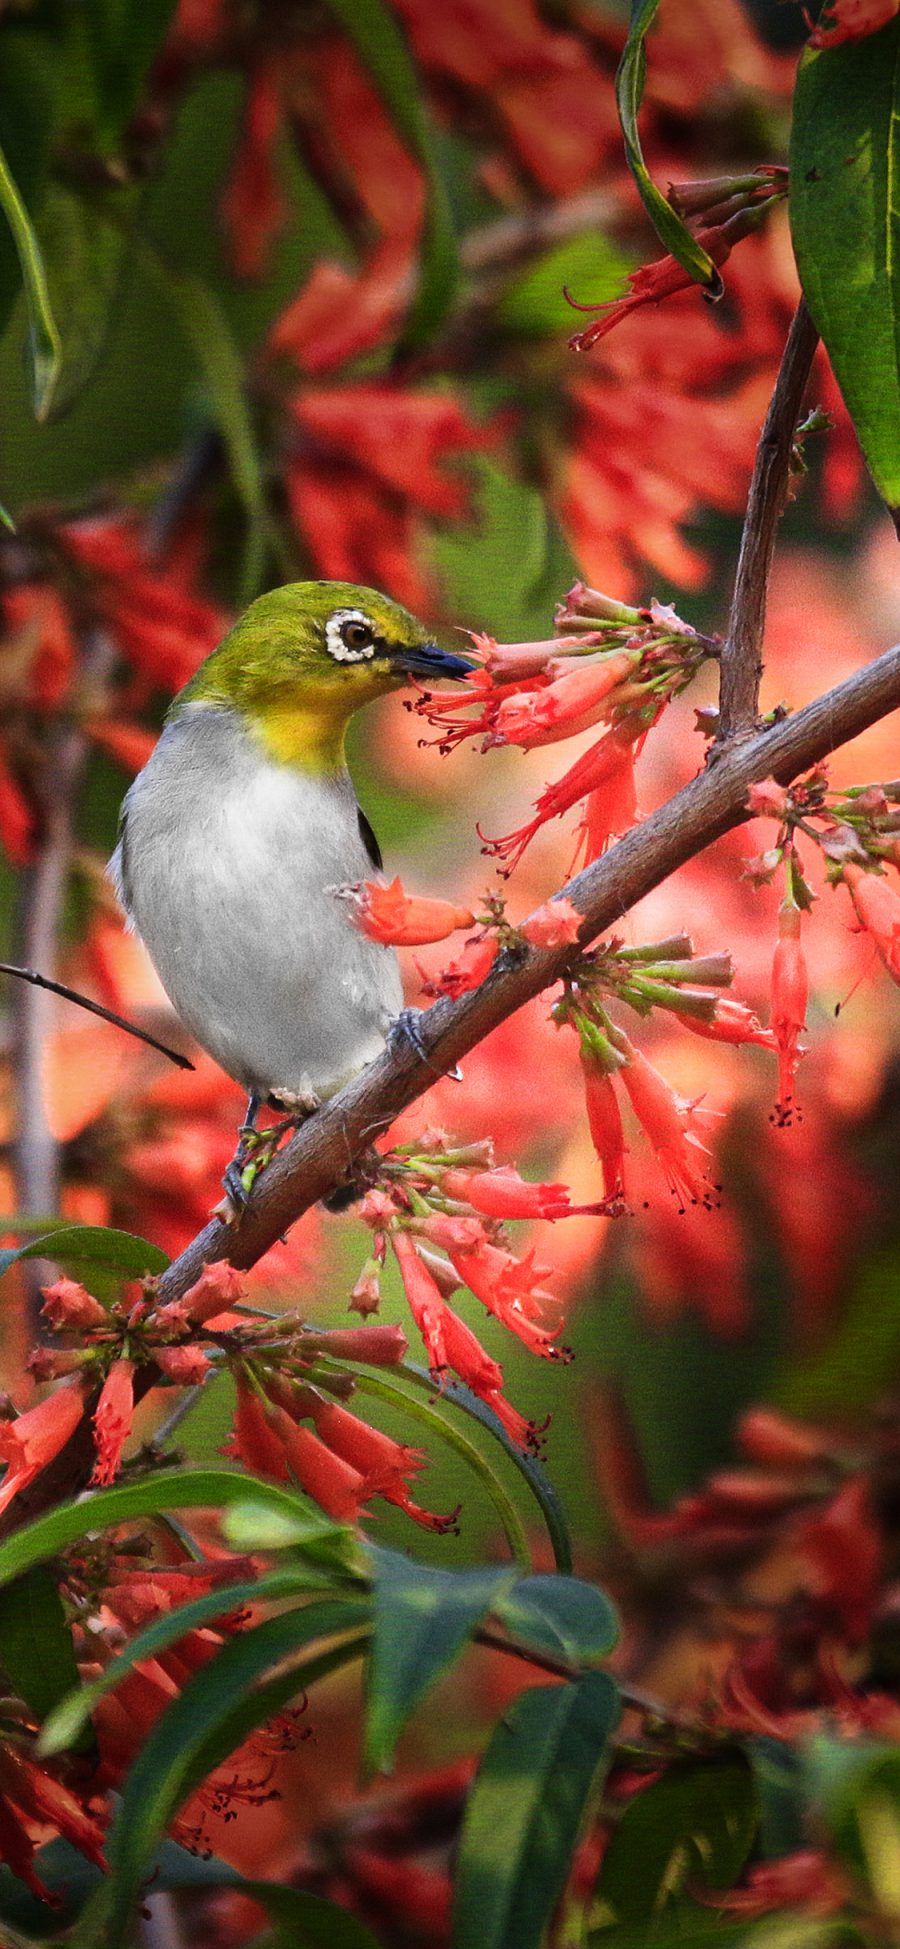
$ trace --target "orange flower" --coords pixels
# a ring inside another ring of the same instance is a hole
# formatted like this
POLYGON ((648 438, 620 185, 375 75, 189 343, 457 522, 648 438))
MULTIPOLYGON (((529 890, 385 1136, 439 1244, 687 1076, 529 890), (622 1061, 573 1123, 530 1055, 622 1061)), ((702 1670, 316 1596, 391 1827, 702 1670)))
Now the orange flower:
POLYGON ((544 1218, 552 1220, 571 1215, 581 1215, 595 1207, 572 1206, 567 1188, 563 1184, 530 1182, 523 1179, 511 1165, 483 1171, 449 1168, 442 1173, 440 1182, 443 1195, 470 1205, 483 1214, 497 1219, 544 1218))
POLYGON ((101 1304, 78 1282, 63 1276, 49 1286, 42 1289, 43 1300, 42 1311, 54 1331, 85 1330, 95 1327, 109 1328, 110 1316, 101 1304))
POLYGON ((0 1490, 0 1512, 4 1509, 17 1493, 28 1485, 64 1446, 82 1418, 84 1403, 80 1386, 63 1386, 11 1422, 0 1422, 0 1460, 7 1462, 7 1472, 0 1490))
POLYGON ((621 1042, 627 1059, 620 1073, 634 1110, 659 1160, 673 1194, 687 1202, 708 1206, 716 1202, 716 1190, 699 1159, 709 1155, 697 1132, 696 1123, 708 1121, 710 1113, 698 1111, 697 1105, 680 1098, 668 1083, 635 1046, 622 1035, 621 1042))
POLYGON ((406 1233, 397 1232, 392 1235, 392 1243, 400 1268, 408 1303, 424 1340, 430 1367, 437 1376, 448 1367, 494 1411, 512 1440, 522 1447, 535 1447, 539 1431, 503 1397, 503 1370, 484 1350, 474 1333, 446 1303, 435 1280, 406 1233))
POLYGON ((284 207, 275 160, 275 150, 283 122, 283 106, 279 75, 280 64, 275 61, 260 63, 250 81, 239 142, 221 204, 221 213, 229 243, 232 270, 237 277, 251 279, 263 276, 267 268, 270 247, 284 219, 284 207))
POLYGON ((597 659, 581 659, 547 686, 524 694, 513 694, 502 701, 496 715, 493 734, 493 742, 516 744, 529 748, 573 735, 589 728, 614 707, 616 688, 628 679, 640 658, 640 649, 614 652, 597 659))
POLYGON ((607 1038, 591 1025, 582 1024, 580 1038, 580 1060, 585 1087, 586 1107, 591 1138, 601 1165, 605 1200, 620 1205, 624 1197, 624 1162, 625 1142, 619 1101, 612 1077, 622 1065, 607 1038))
POLYGON ((549 820, 560 816, 589 794, 603 793, 606 806, 606 794, 611 792, 616 809, 604 822, 604 845, 614 829, 623 830, 633 816, 626 810, 633 802, 633 767, 635 730, 617 726, 581 755, 563 776, 547 787, 536 802, 536 816, 526 825, 507 835, 494 839, 486 839, 482 850, 503 860, 502 874, 506 878, 513 871, 537 831, 549 820))
POLYGON ((498 951, 496 936, 486 933, 469 940, 459 955, 434 978, 423 977, 423 992, 428 995, 444 995, 456 997, 477 987, 490 971, 498 951))
POLYGON ((772 1004, 770 1025, 777 1045, 779 1058, 779 1094, 777 1113, 780 1122, 790 1121, 796 1074, 800 1059, 799 1037, 804 1027, 809 993, 809 978, 801 941, 802 914, 798 906, 788 898, 779 909, 779 935, 772 966, 772 1004))
POLYGON ((355 925, 370 938, 384 944, 414 946, 443 940, 454 931, 473 925, 475 915, 469 910, 442 898, 408 895, 397 876, 388 886, 372 881, 364 881, 340 891, 353 899, 355 925))
POLYGON ((576 942, 584 917, 569 899, 565 896, 551 899, 535 910, 523 924, 520 931, 530 944, 537 947, 554 947, 576 942))
POLYGON ((851 861, 842 868, 842 877, 848 888, 860 924, 870 935, 886 968, 895 981, 900 981, 900 897, 884 875, 864 870, 851 861))
POLYGON ((110 1485, 119 1471, 123 1446, 131 1431, 134 1408, 133 1380, 135 1363, 126 1357, 113 1362, 105 1379, 98 1404, 93 1417, 97 1458, 91 1480, 94 1485, 110 1485))
POLYGON ((37 1843, 32 1832, 35 1826, 44 1831, 49 1825, 99 1868, 106 1869, 103 1847, 104 1837, 102 1827, 73 1791, 29 1755, 7 1743, 0 1747, 0 1852, 17 1877, 42 1900, 53 1904, 54 1898, 32 1868, 37 1843))

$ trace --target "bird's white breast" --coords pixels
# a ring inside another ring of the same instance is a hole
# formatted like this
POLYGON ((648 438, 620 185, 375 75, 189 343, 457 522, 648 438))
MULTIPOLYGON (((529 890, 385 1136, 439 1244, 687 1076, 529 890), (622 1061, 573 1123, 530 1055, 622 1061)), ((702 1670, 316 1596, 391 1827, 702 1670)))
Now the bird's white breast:
POLYGON ((266 1094, 328 1093, 381 1050, 387 1024, 403 1003, 395 955, 360 935, 331 887, 374 875, 360 831, 358 806, 348 774, 307 774, 271 760, 257 748, 235 713, 194 705, 170 725, 126 798, 124 837, 115 864, 123 899, 178 1013, 203 1046, 247 1088, 266 1094))

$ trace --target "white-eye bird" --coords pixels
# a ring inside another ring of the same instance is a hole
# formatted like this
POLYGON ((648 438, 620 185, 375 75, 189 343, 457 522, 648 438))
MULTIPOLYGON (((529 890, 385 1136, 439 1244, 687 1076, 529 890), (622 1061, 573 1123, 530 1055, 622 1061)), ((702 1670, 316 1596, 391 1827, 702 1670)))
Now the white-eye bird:
POLYGON ((379 874, 382 862, 376 839, 356 797, 345 759, 346 723, 360 706, 416 677, 462 678, 472 665, 439 647, 412 614, 371 588, 316 580, 285 586, 259 597, 173 701, 160 740, 124 800, 118 845, 110 867, 122 904, 144 943, 176 1012, 202 1047, 249 1093, 244 1143, 225 1181, 240 1198, 240 1167, 260 1103, 301 1111, 332 1094, 380 1052, 403 1003, 395 952, 359 933, 335 887, 379 874))

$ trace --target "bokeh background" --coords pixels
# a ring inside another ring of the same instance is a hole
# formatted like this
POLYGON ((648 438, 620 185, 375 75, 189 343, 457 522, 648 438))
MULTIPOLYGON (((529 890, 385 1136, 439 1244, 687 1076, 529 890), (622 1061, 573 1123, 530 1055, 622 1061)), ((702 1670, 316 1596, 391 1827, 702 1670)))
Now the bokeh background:
MULTIPOLYGON (((671 602, 699 628, 723 628, 754 446, 798 291, 784 210, 735 251, 718 308, 692 292, 634 316, 580 358, 566 344, 579 319, 566 302, 615 298, 629 269, 659 254, 625 170, 612 86, 625 23, 613 0, 392 0, 381 8, 195 0, 132 7, 128 59, 116 55, 109 15, 25 0, 0 15, 0 135, 41 236, 63 340, 63 373, 43 424, 34 417, 26 311, 10 250, 0 259, 0 495, 16 526, 0 538, 0 951, 59 976, 174 1040, 180 1031, 103 878, 121 798, 177 690, 245 602, 267 585, 312 574, 374 584, 431 618, 448 643, 470 628, 506 641, 552 636, 554 607, 578 575, 622 600, 671 602)), ((841 892, 819 891, 808 934, 813 990, 798 1119, 777 1127, 772 1057, 646 1024, 640 1043, 680 1092, 716 1109, 720 1209, 678 1212, 639 1133, 630 1133, 631 1217, 527 1228, 567 1299, 573 1367, 540 1365, 484 1327, 515 1401, 538 1419, 552 1411, 547 1463, 576 1531, 580 1570, 610 1579, 628 1617, 629 1656, 656 1688, 680 1697, 723 1665, 743 1627, 725 1606, 721 1574, 654 1532, 651 1517, 735 1461, 735 1423, 759 1401, 859 1436, 897 1381, 900 1127, 897 999, 841 892)), ((3 997, 1 1209, 24 1220, 53 1212, 134 1229, 175 1252, 205 1219, 232 1148, 240 1096, 204 1057, 191 1077, 73 1010, 8 986, 3 997)), ((771 597, 764 704, 799 706, 895 639, 900 618, 894 533, 867 480, 824 357, 810 393, 833 423, 808 441, 783 530, 771 597)), ((663 8, 651 41, 643 134, 654 177, 663 184, 784 161, 802 22, 799 9, 699 0, 663 8)), ((410 887, 473 900, 496 883, 475 831, 513 826, 555 769, 552 754, 423 748, 423 725, 394 697, 355 721, 351 768, 390 865, 410 887)), ((600 1195, 575 1052, 539 1001, 508 1023, 402 1122, 401 1136, 437 1122, 589 1200, 600 1195)), ((736 993, 767 1018, 777 895, 741 876, 768 833, 754 822, 686 866, 621 923, 630 942, 689 930, 698 950, 733 954, 736 993)), ((338 1322, 367 1243, 357 1220, 314 1212, 253 1276, 272 1300, 338 1322)), ((704 676, 651 737, 637 770, 645 812, 695 772, 705 749, 693 713, 714 695, 704 676)), ((421 1549, 456 1563, 495 1547, 491 1511, 451 1457, 434 1455, 426 1479, 432 1508, 465 1501, 460 1540, 423 1539, 421 1549)), ((448 1715, 409 1736, 410 1759, 447 1764, 500 1701, 475 1659, 448 1715)), ((567 876, 574 841, 566 822, 541 834, 507 889, 511 916, 524 915, 567 876)), ((320 1811, 351 1791, 354 1700, 337 1687, 315 1753, 320 1811)), ((891 778, 899 769, 891 718, 834 758, 836 783, 891 778)), ((30 1293, 7 1279, 0 1321, 2 1380, 21 1406, 30 1293)), ((224 1438, 231 1406, 218 1382, 180 1431, 189 1455, 211 1455, 224 1438)), ((447 957, 441 947, 407 957, 410 1000, 447 957)), ((394 1516, 378 1519, 382 1540, 410 1541, 394 1516)), ((400 1295, 387 1285, 385 1313, 403 1318, 400 1295)))

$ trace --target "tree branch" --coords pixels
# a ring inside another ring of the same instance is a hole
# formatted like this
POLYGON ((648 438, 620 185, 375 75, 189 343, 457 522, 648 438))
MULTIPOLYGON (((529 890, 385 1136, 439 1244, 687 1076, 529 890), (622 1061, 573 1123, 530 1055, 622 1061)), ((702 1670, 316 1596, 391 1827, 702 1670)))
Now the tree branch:
POLYGON ((819 337, 802 297, 792 324, 775 387, 757 447, 738 562, 727 637, 721 653, 720 712, 717 751, 733 738, 751 735, 757 716, 768 586, 777 531, 787 495, 791 452, 802 401, 819 337))

